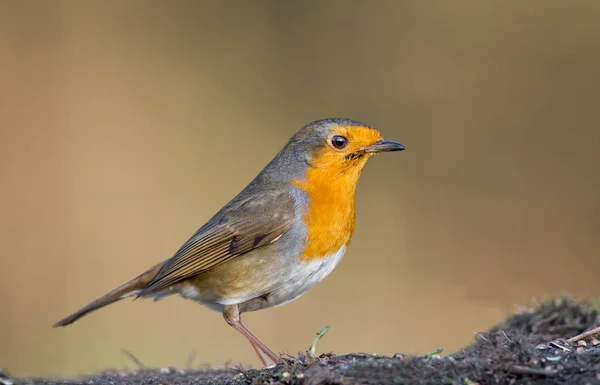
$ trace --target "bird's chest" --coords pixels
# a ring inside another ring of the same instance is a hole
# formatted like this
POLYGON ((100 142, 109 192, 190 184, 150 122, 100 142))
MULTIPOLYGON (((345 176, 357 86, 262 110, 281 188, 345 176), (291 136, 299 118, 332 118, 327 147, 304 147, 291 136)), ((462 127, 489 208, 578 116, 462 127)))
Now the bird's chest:
POLYGON ((306 191, 308 198, 308 203, 302 214, 304 223, 306 227, 306 242, 305 249, 299 260, 304 262, 310 262, 322 259, 327 260, 343 253, 348 245, 354 229, 355 212, 354 207, 354 183, 339 181, 333 182, 313 179, 299 186, 306 191))

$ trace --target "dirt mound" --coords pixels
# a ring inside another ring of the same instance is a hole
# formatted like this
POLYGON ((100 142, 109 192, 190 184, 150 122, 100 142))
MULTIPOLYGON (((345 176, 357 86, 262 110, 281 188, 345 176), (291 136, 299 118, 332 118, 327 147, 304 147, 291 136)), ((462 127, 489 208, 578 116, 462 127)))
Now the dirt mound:
POLYGON ((142 384, 152 385, 167 384, 376 384, 455 384, 459 385, 492 384, 600 384, 600 343, 591 336, 584 337, 579 334, 598 326, 600 320, 594 306, 567 298, 561 298, 545 302, 534 309, 529 309, 513 316, 486 332, 478 334, 474 343, 457 352, 441 357, 435 354, 420 356, 397 354, 392 357, 354 353, 345 355, 324 354, 318 357, 305 356, 289 357, 282 363, 273 368, 260 370, 224 369, 185 370, 172 368, 157 370, 146 369, 133 372, 105 372, 95 376, 68 380, 59 380, 32 378, 0 378, 0 384, 9 385, 32 384, 65 385, 74 384, 97 385, 142 384))

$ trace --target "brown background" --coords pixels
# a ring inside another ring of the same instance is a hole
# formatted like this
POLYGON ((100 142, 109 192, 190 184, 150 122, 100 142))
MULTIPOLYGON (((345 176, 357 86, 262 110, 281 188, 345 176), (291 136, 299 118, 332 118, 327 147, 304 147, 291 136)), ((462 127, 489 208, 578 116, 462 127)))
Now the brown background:
POLYGON ((135 365, 119 351, 126 347, 148 366, 183 366, 193 350, 199 363, 221 364, 225 361, 259 364, 250 346, 213 311, 175 297, 159 302, 125 301, 101 310, 65 329, 51 329, 52 323, 168 256, 263 167, 298 128, 312 120, 330 116, 350 117, 378 127, 387 138, 405 143, 408 151, 380 156, 368 163, 357 190, 357 229, 348 254, 332 275, 297 301, 283 307, 246 315, 252 330, 274 350, 292 353, 308 348, 317 330, 330 323, 330 332, 317 347, 320 352, 424 353, 441 346, 450 352, 472 341, 475 333, 497 323, 516 306, 540 297, 567 292, 586 297, 600 296, 598 277, 600 265, 600 129, 600 1, 582 1, 273 1, 16 1, 0 1, 0 365, 17 375, 67 375, 109 367, 130 368, 135 365))

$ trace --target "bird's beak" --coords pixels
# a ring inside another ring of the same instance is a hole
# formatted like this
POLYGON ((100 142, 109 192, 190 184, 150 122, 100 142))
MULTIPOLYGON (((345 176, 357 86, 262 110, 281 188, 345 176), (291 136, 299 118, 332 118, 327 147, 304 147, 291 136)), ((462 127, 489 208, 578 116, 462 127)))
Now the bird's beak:
POLYGON ((399 143, 383 139, 382 139, 368 146, 363 147, 362 150, 367 153, 389 152, 394 151, 401 151, 405 149, 404 145, 399 143))

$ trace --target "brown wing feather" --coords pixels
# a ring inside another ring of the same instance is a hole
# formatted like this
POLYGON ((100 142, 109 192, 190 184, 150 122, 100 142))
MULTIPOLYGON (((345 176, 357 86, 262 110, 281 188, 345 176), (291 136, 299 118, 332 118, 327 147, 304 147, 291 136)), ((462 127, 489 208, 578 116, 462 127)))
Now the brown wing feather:
POLYGON ((164 266, 157 275, 138 296, 143 296, 163 289, 208 270, 228 260, 275 241, 291 227, 294 217, 294 200, 286 191, 269 191, 251 196, 226 208, 215 216, 211 221, 197 231, 177 252, 172 258, 165 262, 164 266))

